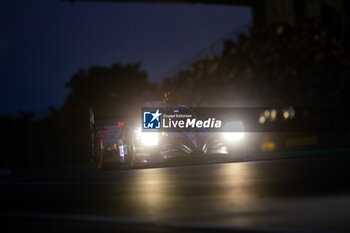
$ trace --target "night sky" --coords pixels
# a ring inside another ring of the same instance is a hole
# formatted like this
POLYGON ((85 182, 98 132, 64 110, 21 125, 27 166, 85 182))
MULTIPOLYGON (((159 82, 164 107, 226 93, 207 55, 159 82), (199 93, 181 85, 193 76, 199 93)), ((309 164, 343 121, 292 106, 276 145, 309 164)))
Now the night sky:
POLYGON ((50 105, 57 107, 61 106, 69 90, 63 86, 75 72, 82 68, 86 69, 92 65, 98 65, 109 66, 116 62, 126 63, 133 62, 141 62, 144 70, 148 72, 149 79, 154 82, 160 82, 159 75, 174 65, 190 56, 230 32, 251 21, 251 10, 247 7, 205 5, 118 3, 105 2, 101 3, 81 2, 72 4, 57 0, 46 0, 38 1, 18 0, 2 2, 0 10, 0 71, 1 83, 0 87, 1 99, 0 114, 15 114, 18 109, 38 111, 45 109, 50 105))

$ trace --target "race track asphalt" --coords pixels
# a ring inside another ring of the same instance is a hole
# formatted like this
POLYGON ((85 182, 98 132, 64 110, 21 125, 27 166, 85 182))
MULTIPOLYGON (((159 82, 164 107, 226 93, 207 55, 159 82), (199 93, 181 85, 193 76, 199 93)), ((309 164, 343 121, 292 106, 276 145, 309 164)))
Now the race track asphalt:
POLYGON ((27 229, 50 232, 221 232, 350 232, 350 154, 325 154, 318 156, 271 160, 208 164, 186 166, 153 168, 129 170, 125 169, 114 171, 100 171, 92 167, 66 170, 23 173, 0 177, 0 216, 3 232, 12 231, 29 232, 27 229))

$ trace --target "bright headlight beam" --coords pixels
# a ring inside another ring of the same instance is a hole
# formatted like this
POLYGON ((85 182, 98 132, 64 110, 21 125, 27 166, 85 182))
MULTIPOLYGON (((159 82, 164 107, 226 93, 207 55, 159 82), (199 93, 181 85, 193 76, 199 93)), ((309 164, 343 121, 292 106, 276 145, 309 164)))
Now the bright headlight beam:
POLYGON ((149 146, 158 145, 158 133, 154 132, 142 132, 141 128, 139 128, 138 132, 138 136, 141 140, 144 145, 149 146))
POLYGON ((226 129, 232 132, 225 132, 221 135, 223 135, 223 139, 230 142, 238 141, 243 139, 245 135, 244 130, 244 126, 242 122, 240 121, 236 122, 230 122, 226 124, 226 129))
POLYGON ((225 132, 224 134, 223 132, 223 137, 226 141, 230 141, 230 142, 242 140, 244 137, 244 132, 225 132))

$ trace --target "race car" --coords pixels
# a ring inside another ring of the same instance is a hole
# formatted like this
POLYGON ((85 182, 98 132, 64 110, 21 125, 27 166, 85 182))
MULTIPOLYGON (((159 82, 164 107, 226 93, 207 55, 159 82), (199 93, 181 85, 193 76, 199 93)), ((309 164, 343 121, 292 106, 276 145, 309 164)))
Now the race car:
MULTIPOLYGON (((143 167, 151 165, 164 164, 180 162, 203 162, 213 160, 231 161, 237 159, 242 159, 245 154, 245 144, 244 126, 241 121, 234 121, 227 124, 236 128, 236 132, 209 132, 206 130, 183 130, 172 132, 161 130, 154 132, 145 132, 141 129, 141 125, 133 124, 117 117, 113 119, 105 120, 99 120, 95 119, 93 109, 90 109, 91 148, 92 154, 92 160, 96 162, 97 166, 102 169, 116 169, 123 165, 130 168, 143 167)), ((170 110, 179 112, 185 114, 189 113, 195 117, 197 117, 195 113, 188 107, 184 105, 172 105, 170 110)), ((157 107, 165 109, 170 106, 166 100, 145 103, 145 107, 157 107)))

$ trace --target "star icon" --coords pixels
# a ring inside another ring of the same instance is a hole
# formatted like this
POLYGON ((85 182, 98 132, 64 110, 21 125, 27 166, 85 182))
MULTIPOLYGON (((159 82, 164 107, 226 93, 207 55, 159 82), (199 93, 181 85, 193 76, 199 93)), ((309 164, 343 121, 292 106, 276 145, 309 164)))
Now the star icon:
POLYGON ((161 114, 160 112, 159 114, 159 109, 157 109, 156 113, 152 113, 153 118, 152 118, 151 122, 153 122, 156 118, 158 122, 159 121, 159 117, 161 114))

